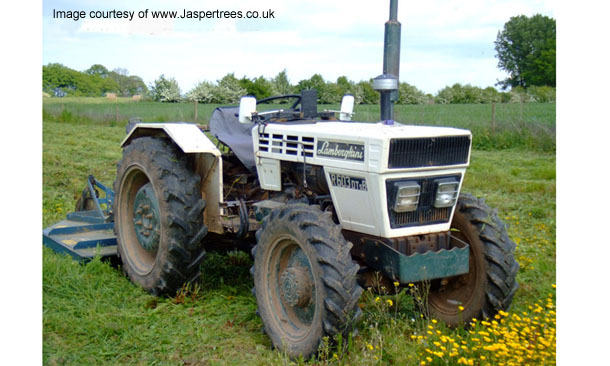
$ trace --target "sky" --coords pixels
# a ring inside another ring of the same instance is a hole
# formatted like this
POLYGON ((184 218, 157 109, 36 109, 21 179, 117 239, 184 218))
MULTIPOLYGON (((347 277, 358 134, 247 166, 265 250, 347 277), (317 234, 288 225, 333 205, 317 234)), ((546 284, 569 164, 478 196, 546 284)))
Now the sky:
MULTIPOLYGON (((285 69, 292 84, 318 73, 326 80, 335 81, 341 75, 355 81, 367 80, 382 73, 384 23, 389 17, 389 1, 352 0, 348 1, 313 0, 301 1, 270 0, 248 1, 233 0, 165 1, 125 1, 111 0, 99 1, 45 0, 43 4, 42 64, 59 63, 82 72, 94 64, 102 64, 111 70, 117 68, 127 69, 130 75, 139 75, 147 85, 162 75, 176 78, 184 94, 201 81, 216 81, 228 73, 234 73, 239 78, 272 77, 285 69), (152 19, 151 11, 174 10, 181 14, 184 10, 202 11, 217 10, 273 12, 274 19, 182 19, 168 20, 152 19), (134 19, 90 19, 90 11, 134 10, 134 19), (85 11, 86 18, 77 20, 53 18, 53 11, 85 11), (140 19, 137 13, 149 9, 147 18, 140 19)), ((482 87, 493 86, 508 75, 498 68, 494 43, 498 32, 512 16, 542 14, 555 18, 553 2, 517 0, 505 1, 474 0, 463 2, 446 0, 398 1, 398 20, 402 23, 400 80, 415 86, 424 92, 434 94, 446 86, 458 83, 482 87)))

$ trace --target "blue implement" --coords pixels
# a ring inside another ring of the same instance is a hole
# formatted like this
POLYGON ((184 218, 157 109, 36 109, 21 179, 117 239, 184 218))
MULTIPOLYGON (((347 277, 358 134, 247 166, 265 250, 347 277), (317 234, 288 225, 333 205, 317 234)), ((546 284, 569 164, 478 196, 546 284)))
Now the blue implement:
MULTIPOLYGON (((112 201, 114 200, 114 192, 110 189, 97 181, 90 175, 87 182, 90 195, 96 207, 92 210, 69 213, 66 219, 43 230, 43 244, 57 252, 70 254, 75 260, 88 261, 97 255, 103 258, 117 256, 117 241, 113 231, 112 201), (96 187, 105 193, 105 197, 99 199, 96 187)), ((85 199, 85 193, 82 198, 85 199)))

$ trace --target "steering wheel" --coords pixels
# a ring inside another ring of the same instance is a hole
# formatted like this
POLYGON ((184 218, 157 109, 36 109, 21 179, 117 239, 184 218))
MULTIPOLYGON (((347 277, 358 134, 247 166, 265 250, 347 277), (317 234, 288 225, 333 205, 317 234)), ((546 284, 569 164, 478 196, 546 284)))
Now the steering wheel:
POLYGON ((288 94, 284 95, 274 96, 262 99, 258 101, 257 100, 257 105, 259 104, 266 103, 270 101, 281 99, 286 99, 290 98, 290 99, 294 98, 295 100, 291 106, 290 105, 290 110, 295 110, 298 105, 300 104, 301 100, 301 95, 297 94, 288 94))

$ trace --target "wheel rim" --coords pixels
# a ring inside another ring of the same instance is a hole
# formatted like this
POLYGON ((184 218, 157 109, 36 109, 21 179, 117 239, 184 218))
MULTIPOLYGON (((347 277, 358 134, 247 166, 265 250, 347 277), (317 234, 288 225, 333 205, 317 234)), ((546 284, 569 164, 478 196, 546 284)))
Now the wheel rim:
POLYGON ((276 329, 279 329, 282 334, 282 338, 290 342, 297 342, 305 338, 311 331, 316 313, 316 291, 311 262, 302 248, 295 239, 289 236, 283 236, 275 241, 266 261, 265 269, 268 274, 264 284, 267 288, 265 293, 269 294, 270 313, 276 329))
POLYGON ((138 191, 135 196, 133 207, 134 211, 134 215, 133 220, 135 232, 139 243, 146 251, 155 253, 158 248, 160 232, 158 202, 155 196, 152 184, 149 182, 141 187, 138 191))
POLYGON ((475 257, 475 250, 478 250, 472 244, 474 240, 478 240, 462 226, 460 220, 454 220, 454 224, 451 229, 451 235, 469 244, 469 273, 440 280, 434 281, 429 297, 428 304, 439 313, 449 316, 458 316, 461 312, 459 305, 468 310, 476 299, 476 291, 479 286, 479 276, 480 266, 475 257))
POLYGON ((158 202, 152 184, 142 168, 135 164, 126 171, 118 199, 119 205, 118 220, 120 221, 119 232, 122 246, 125 252, 126 258, 137 274, 144 275, 151 272, 155 263, 161 236, 161 228, 158 202))

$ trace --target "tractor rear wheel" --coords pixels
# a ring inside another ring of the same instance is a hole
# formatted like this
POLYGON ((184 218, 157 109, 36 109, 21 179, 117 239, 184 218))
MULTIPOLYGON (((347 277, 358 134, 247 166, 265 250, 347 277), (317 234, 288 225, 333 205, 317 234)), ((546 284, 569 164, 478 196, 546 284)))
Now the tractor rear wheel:
POLYGON ((452 326, 456 326, 473 318, 491 318, 501 310, 507 310, 518 287, 516 277, 519 267, 514 257, 515 244, 509 237, 505 226, 500 220, 495 212, 481 200, 467 194, 461 194, 458 201, 451 227, 451 235, 457 237, 470 245, 469 272, 466 274, 432 282, 428 299, 428 309, 431 316, 439 319, 452 326))
POLYGON ((170 141, 149 137, 134 139, 123 151, 123 157, 117 168, 117 176, 114 184, 115 196, 114 208, 115 222, 114 228, 118 243, 118 252, 123 264, 123 270, 130 279, 154 295, 172 295, 186 282, 193 282, 199 275, 199 266, 205 253, 200 241, 207 233, 207 229, 203 222, 203 211, 205 204, 199 188, 200 178, 194 171, 192 160, 170 141))
POLYGON ((306 360, 316 353, 323 337, 328 336, 331 340, 334 335, 341 333, 344 340, 361 313, 357 303, 363 289, 357 284, 356 276, 359 266, 351 259, 350 250, 353 245, 344 239, 338 226, 334 224, 329 214, 321 212, 318 208, 301 204, 291 204, 274 210, 263 222, 261 229, 256 234, 258 244, 253 248, 254 264, 252 269, 259 312, 266 332, 274 346, 291 357, 303 356, 306 360))

